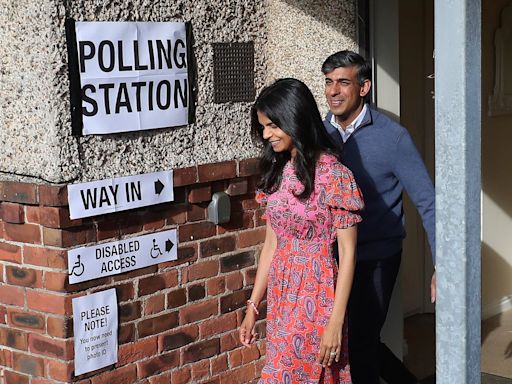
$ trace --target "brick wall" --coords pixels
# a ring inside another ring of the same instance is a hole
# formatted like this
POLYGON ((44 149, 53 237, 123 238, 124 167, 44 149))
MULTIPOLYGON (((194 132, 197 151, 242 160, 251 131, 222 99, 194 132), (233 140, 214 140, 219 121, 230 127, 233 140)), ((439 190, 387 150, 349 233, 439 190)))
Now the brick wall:
MULTIPOLYGON (((40 384, 77 382, 81 384, 184 383, 255 383, 263 364, 264 344, 261 340, 251 348, 245 349, 238 343, 237 329, 243 317, 246 300, 250 294, 255 275, 259 246, 265 235, 260 209, 254 200, 254 187, 257 176, 257 159, 248 159, 174 170, 175 202, 146 208, 78 220, 69 220, 66 186, 44 185, 13 182, 0 182, 0 371, 6 384, 25 383, 40 384), (176 227, 179 239, 178 260, 118 275, 72 285, 67 281, 67 250, 81 245, 113 240, 176 227), (78 377, 73 376, 73 354, 72 297, 116 287, 119 306, 119 363, 78 377), (226 191, 231 195, 232 220, 226 225, 214 225, 206 220, 207 207, 213 192, 226 191)), ((264 337, 265 325, 263 319, 257 324, 259 333, 264 337)), ((260 316, 265 317, 264 307, 260 316)))

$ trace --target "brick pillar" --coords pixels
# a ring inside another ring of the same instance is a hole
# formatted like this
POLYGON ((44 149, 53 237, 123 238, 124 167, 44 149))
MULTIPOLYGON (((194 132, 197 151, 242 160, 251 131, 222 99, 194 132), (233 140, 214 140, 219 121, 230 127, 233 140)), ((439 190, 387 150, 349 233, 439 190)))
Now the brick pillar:
MULTIPOLYGON (((242 383, 255 382, 261 369, 265 352, 263 341, 246 350, 238 342, 237 332, 254 279, 259 248, 265 233, 260 209, 254 200, 254 187, 257 176, 257 159, 251 159, 195 166, 174 171, 175 201, 157 206, 78 220, 69 220, 66 186, 0 181, 0 369, 6 384, 23 383, 43 384, 67 382, 77 382, 85 384, 122 383, 242 383), (179 239, 178 260, 121 274, 72 285, 67 284, 67 250, 74 247, 119 239, 177 227, 179 239), (116 287, 119 306, 119 363, 78 377, 73 376, 73 355, 72 298, 116 287), (225 190, 231 195, 232 220, 226 225, 214 225, 206 220, 206 209, 212 193, 225 190)), ((266 334, 263 320, 258 323, 260 336, 266 334)))

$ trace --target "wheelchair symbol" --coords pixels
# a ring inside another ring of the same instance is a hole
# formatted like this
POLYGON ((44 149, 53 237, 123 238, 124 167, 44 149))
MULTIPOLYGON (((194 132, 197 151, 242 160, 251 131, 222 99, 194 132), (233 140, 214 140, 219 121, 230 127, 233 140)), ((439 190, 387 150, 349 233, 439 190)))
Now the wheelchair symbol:
POLYGON ((162 253, 159 247, 156 243, 156 241, 157 240, 153 239, 153 247, 150 251, 150 256, 155 259, 162 255, 162 253))
POLYGON ((72 270, 67 274, 70 275, 81 276, 84 272, 85 271, 85 267, 83 263, 81 263, 80 259, 80 255, 77 255, 77 260, 74 264, 72 270))

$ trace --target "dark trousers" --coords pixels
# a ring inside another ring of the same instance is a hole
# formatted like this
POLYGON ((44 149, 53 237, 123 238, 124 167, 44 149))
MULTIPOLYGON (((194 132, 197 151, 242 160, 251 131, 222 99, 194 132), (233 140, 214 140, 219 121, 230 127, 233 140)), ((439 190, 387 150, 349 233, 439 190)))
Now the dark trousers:
POLYGON ((399 269, 401 257, 401 252, 394 256, 383 260, 367 261, 357 261, 349 304, 348 313, 349 341, 349 358, 353 384, 379 384, 379 375, 389 384, 403 384, 416 383, 417 379, 414 376, 380 339, 380 332, 385 321, 393 289, 399 269))

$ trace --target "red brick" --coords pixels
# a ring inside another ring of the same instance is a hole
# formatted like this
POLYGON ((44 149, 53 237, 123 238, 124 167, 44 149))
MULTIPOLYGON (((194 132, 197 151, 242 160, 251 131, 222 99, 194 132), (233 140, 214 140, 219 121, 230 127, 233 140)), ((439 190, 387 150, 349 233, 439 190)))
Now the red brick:
POLYGON ((210 360, 210 364, 211 374, 214 375, 218 374, 222 372, 228 371, 228 365, 227 356, 226 354, 222 354, 222 355, 215 357, 210 360))
POLYGON ((254 226, 254 212, 244 212, 242 208, 238 209, 234 209, 232 205, 231 220, 227 223, 218 226, 218 233, 219 235, 223 234, 227 232, 240 231, 238 230, 253 228, 254 226))
POLYGON ((149 384, 165 384, 174 383, 174 381, 171 381, 171 372, 167 372, 158 376, 153 376, 149 378, 149 384))
POLYGON ((186 292, 185 288, 181 288, 176 290, 175 290, 168 293, 167 297, 168 307, 170 309, 179 307, 185 304, 186 304, 187 300, 186 296, 186 292))
POLYGON ((257 268, 249 268, 251 269, 247 269, 244 271, 245 279, 245 285, 247 286, 254 285, 256 275, 257 271, 257 268))
POLYGON ((213 299, 211 300, 202 302, 195 304, 189 305, 181 309, 180 310, 180 324, 185 325, 196 321, 205 319, 218 314, 218 299, 213 299))
POLYGON ((199 324, 200 334, 201 338, 204 339, 208 338, 214 335, 219 335, 225 332, 233 330, 237 328, 237 318, 236 313, 233 312, 228 314, 204 321, 199 324))
POLYGON ((0 261, 7 261, 17 263, 21 263, 21 248, 18 246, 11 244, 3 242, 0 242, 0 261))
POLYGON ((91 377, 91 384, 113 384, 111 383, 120 384, 132 384, 137 382, 137 366, 134 364, 132 364, 127 366, 121 367, 111 371, 104 372, 99 375, 91 377))
POLYGON ((214 356, 218 354, 220 350, 220 345, 219 338, 215 338, 213 339, 207 340, 192 344, 184 348, 182 356, 182 363, 185 364, 198 361, 214 356))
POLYGON ((48 356, 63 360, 69 360, 73 358, 73 343, 71 339, 66 340, 55 338, 51 338, 36 334, 29 334, 29 348, 30 352, 40 355, 48 356))
POLYGON ((123 323, 135 320, 141 318, 141 301, 136 301, 134 302, 130 302, 119 305, 119 320, 123 323))
POLYGON ((39 203, 44 206, 64 206, 68 205, 67 192, 67 185, 39 185, 39 203))
POLYGON ((221 313, 225 313, 233 311, 246 305, 246 300, 249 299, 251 292, 250 288, 245 290, 236 291, 231 294, 224 296, 220 298, 221 313))
POLYGON ((260 208, 260 204, 256 201, 254 196, 252 193, 251 196, 247 198, 245 198, 241 200, 242 208, 245 210, 254 210, 260 208))
POLYGON ((67 269, 67 255, 66 251, 62 250, 58 250, 46 248, 24 246, 23 251, 23 258, 24 264, 28 264, 35 265, 57 269, 67 269))
POLYGON ((247 383, 256 378, 257 376, 255 369, 255 364, 248 364, 250 365, 245 365, 238 368, 225 373, 220 376, 220 383, 222 384, 243 383, 247 383))
POLYGON ((199 165, 198 168, 198 182, 204 182, 220 180, 229 179, 236 177, 237 169, 237 165, 235 161, 227 161, 218 163, 199 165))
POLYGON ((102 221, 97 223, 97 232, 96 236, 98 241, 109 239, 118 238, 120 237, 120 231, 119 226, 117 221, 110 219, 106 219, 102 221))
POLYGON ((1 217, 4 222, 11 223, 24 223, 25 214, 24 211, 24 207, 21 205, 16 203, 2 202, 0 206, 1 217))
POLYGON ((151 211, 143 215, 143 230, 146 231, 152 231, 160 229, 164 227, 166 222, 164 215, 163 217, 163 212, 159 211, 151 211))
POLYGON ((142 362, 137 363, 139 379, 144 378, 164 372, 180 365, 180 360, 179 351, 173 351, 168 353, 163 354, 159 354, 158 356, 145 360, 142 362))
POLYGON ((121 324, 119 328, 118 336, 119 344, 121 345, 126 343, 133 342, 135 339, 135 324, 133 323, 129 323, 127 324, 121 324))
POLYGON ((178 325, 178 312, 172 312, 170 313, 164 314, 151 318, 142 320, 137 324, 138 334, 140 338, 158 334, 172 329, 178 325))
POLYGON ((0 367, 7 367, 12 368, 12 353, 10 350, 6 349, 0 348, 0 367))
POLYGON ((249 247, 263 243, 265 239, 266 229, 265 227, 258 227, 258 228, 245 231, 239 233, 239 248, 249 247))
POLYGON ((158 352, 173 350, 181 347, 187 345, 196 341, 199 333, 199 329, 197 325, 193 324, 193 325, 182 327, 175 331, 158 336, 158 352))
POLYGON ((135 297, 135 291, 134 286, 132 282, 127 282, 129 283, 120 284, 114 287, 116 290, 116 294, 118 302, 122 302, 126 301, 131 300, 135 297))
POLYGON ((24 306, 24 292, 23 288, 10 286, 4 284, 0 284, 0 303, 3 304, 12 305, 22 307, 24 306))
POLYGON ((55 314, 64 315, 72 315, 72 296, 67 296, 36 291, 29 289, 27 289, 26 295, 28 308, 38 311, 55 314))
POLYGON ((239 336, 238 329, 234 331, 220 336, 220 339, 221 353, 224 352, 232 350, 240 346, 241 346, 241 344, 239 340, 239 336))
POLYGON ((192 204, 204 202, 211 200, 211 193, 212 195, 211 186, 209 185, 198 185, 200 186, 191 187, 189 190, 188 197, 187 201, 192 204))
POLYGON ((6 324, 7 320, 7 311, 6 306, 2 305, 0 305, 0 324, 6 324))
POLYGON ((259 167, 260 159, 258 158, 252 158, 250 159, 240 160, 238 165, 239 169, 238 175, 242 177, 245 176, 259 175, 260 172, 259 167))
POLYGON ((38 200, 37 185, 28 183, 16 182, 4 181, 0 183, 0 200, 19 203, 28 204, 38 204, 38 200))
POLYGON ((197 260, 197 243, 189 243, 185 245, 179 245, 177 255, 177 260, 163 263, 159 264, 161 269, 165 269, 186 263, 191 263, 197 260))
POLYGON ((231 196, 236 196, 243 195, 247 194, 248 188, 248 181, 245 179, 235 179, 230 181, 228 188, 226 189, 226 193, 231 196))
POLYGON ((183 168, 179 169, 175 169, 173 172, 173 187, 177 187, 194 184, 196 183, 198 178, 197 173, 197 169, 194 165, 194 167, 183 168))
POLYGON ((68 289, 69 285, 68 284, 68 274, 63 272, 56 272, 46 271, 45 274, 45 278, 44 287, 49 290, 53 291, 57 291, 64 292, 68 289))
POLYGON ((231 369, 239 366, 242 365, 242 351, 239 347, 238 349, 232 351, 228 353, 229 358, 228 356, 229 365, 231 369))
POLYGON ((83 223, 82 219, 71 220, 70 218, 69 209, 66 207, 48 207, 35 206, 31 207, 27 207, 27 221, 30 222, 35 223, 51 228, 66 228, 78 226, 82 225, 83 223))
POLYGON ((45 319, 43 315, 32 312, 23 311, 12 308, 7 308, 8 319, 8 323, 10 327, 21 328, 26 329, 37 332, 45 332, 45 319))
POLYGON ((165 309, 165 295, 162 294, 149 297, 144 300, 144 316, 152 315, 161 312, 165 309))
MULTIPOLYGON (((52 384, 55 383, 51 380, 43 379, 36 379, 32 378, 31 383, 32 384, 52 384)), ((84 384, 86 383, 81 383, 84 384)))
POLYGON ((171 225, 184 224, 186 221, 186 213, 189 205, 187 204, 178 204, 171 206, 165 213, 166 223, 167 225, 171 225))
POLYGON ((146 358, 155 355, 157 352, 157 336, 149 338, 143 340, 139 340, 135 343, 125 344, 119 347, 118 354, 118 361, 116 365, 118 367, 126 365, 146 358))
POLYGON ((191 365, 192 371, 192 380, 196 382, 210 375, 210 364, 209 360, 203 360, 198 362, 191 365))
POLYGON ((163 290, 174 287, 178 284, 178 270, 174 269, 167 272, 164 272, 157 275, 144 278, 139 280, 138 289, 138 293, 139 297, 157 292, 163 290))
MULTIPOLYGON (((29 376, 23 375, 13 371, 5 370, 4 369, 4 374, 5 384, 29 384, 29 376)), ((34 381, 31 382, 34 383, 34 381)))
POLYGON ((245 251, 225 256, 220 259, 220 264, 221 272, 224 273, 236 271, 240 271, 244 267, 255 266, 255 258, 253 249, 248 251, 245 251))
POLYGON ((42 271, 28 268, 23 268, 12 266, 6 266, 6 282, 13 285, 36 288, 42 288, 42 271))
POLYGON ((233 291, 241 289, 243 286, 243 277, 241 273, 239 272, 235 272, 226 276, 226 286, 228 290, 232 290, 233 291))
POLYGON ((41 237, 40 228, 38 225, 30 224, 14 224, 5 222, 3 223, 5 235, 5 239, 20 242, 34 244, 41 244, 41 237))
POLYGON ((43 227, 43 243, 46 245, 64 248, 80 245, 96 241, 96 231, 91 227, 77 227, 65 229, 59 229, 43 227))
POLYGON ((208 257, 232 251, 236 248, 236 238, 232 235, 220 237, 210 239, 200 242, 200 254, 202 258, 208 257))
POLYGON ((203 220, 206 218, 206 211, 205 206, 204 206, 197 204, 190 204, 188 205, 187 214, 187 222, 191 222, 203 220))
POLYGON ((47 324, 47 331, 48 335, 55 337, 64 338, 69 338, 73 336, 73 322, 72 318, 48 316, 46 324, 47 324))
POLYGON ((13 369, 18 372, 23 373, 34 376, 45 377, 44 372, 45 372, 44 365, 44 361, 42 358, 17 352, 13 352, 12 358, 13 362, 13 369))
POLYGON ((241 349, 242 353, 242 362, 243 364, 247 364, 260 358, 260 352, 257 345, 255 344, 254 344, 249 347, 245 347, 241 349))
POLYGON ((265 209, 263 208, 259 209, 258 208, 255 212, 255 225, 258 226, 265 226, 266 224, 266 218, 265 220, 262 216, 265 214, 265 209))
POLYGON ((225 292, 226 284, 224 275, 216 278, 207 280, 207 294, 211 296, 215 296, 221 294, 225 292))
POLYGON ((27 333, 23 331, 6 328, 2 327, 0 330, 0 345, 6 346, 12 348, 25 351, 28 350, 28 342, 27 333))
POLYGON ((187 384, 191 383, 191 371, 190 366, 187 366, 172 372, 171 376, 171 380, 170 383, 175 384, 187 384))
POLYGON ((214 277, 214 276, 218 275, 219 269, 219 262, 216 260, 209 260, 192 265, 185 270, 185 276, 183 276, 183 282, 188 282, 201 279, 214 277))
POLYGON ((188 287, 188 301, 190 302, 197 301, 201 299, 205 298, 206 291, 204 283, 198 283, 200 284, 196 284, 189 286, 188 287))
POLYGON ((216 235, 216 227, 212 222, 202 221, 204 222, 199 222, 181 225, 179 228, 179 243, 211 237, 216 235))
POLYGON ((220 377, 215 377, 210 379, 209 379, 205 381, 203 381, 199 384, 220 384, 220 377))
POLYGON ((47 367, 47 377, 60 381, 68 382, 72 381, 74 369, 74 364, 71 362, 68 363, 57 360, 47 360, 46 369, 47 367))

